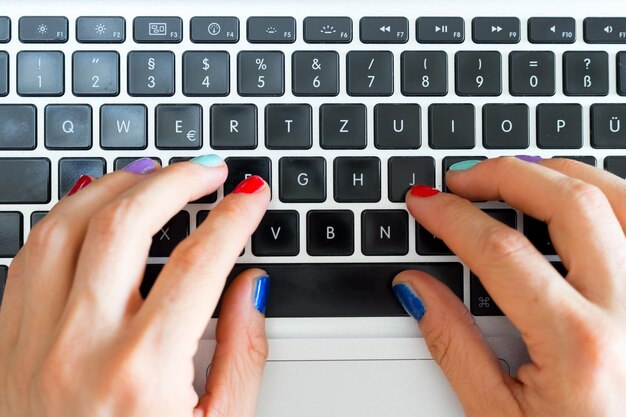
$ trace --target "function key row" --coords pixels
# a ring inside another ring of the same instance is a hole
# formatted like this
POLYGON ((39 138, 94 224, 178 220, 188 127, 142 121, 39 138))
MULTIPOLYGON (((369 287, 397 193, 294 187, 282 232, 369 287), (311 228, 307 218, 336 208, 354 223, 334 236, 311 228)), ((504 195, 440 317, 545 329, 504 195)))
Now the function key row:
MULTIPOLYGON (((247 41, 251 43, 294 43, 297 37, 297 24, 295 18, 286 16, 259 16, 248 18, 246 22, 247 41)), ((237 43, 240 38, 240 20, 236 17, 216 16, 191 17, 189 31, 191 41, 195 43, 237 43)), ((133 40, 138 43, 180 43, 183 38, 183 19, 173 16, 146 16, 133 19, 133 40)), ((68 41, 69 20, 62 16, 29 16, 19 19, 19 40, 24 43, 64 43, 68 41)), ((126 39, 126 22, 124 17, 79 17, 76 21, 76 38, 79 43, 123 43, 126 39)), ((405 17, 362 17, 358 23, 361 43, 407 43, 409 39, 409 20, 405 17)), ((353 23, 351 17, 308 17, 303 20, 303 40, 308 43, 350 43, 353 39, 353 23)), ((472 20, 472 39, 474 43, 500 44, 505 43, 518 43, 521 39, 521 21, 515 17, 477 17, 472 20)), ((416 40, 421 43, 463 43, 465 39, 465 20, 460 17, 419 17, 415 23, 416 40)), ((576 20, 569 17, 533 17, 528 20, 528 40, 532 43, 574 43, 576 39, 576 20)), ((591 17, 584 20, 584 42, 592 44, 626 43, 626 17, 591 17)), ((0 44, 11 40, 11 22, 9 18, 0 16, 0 44)))

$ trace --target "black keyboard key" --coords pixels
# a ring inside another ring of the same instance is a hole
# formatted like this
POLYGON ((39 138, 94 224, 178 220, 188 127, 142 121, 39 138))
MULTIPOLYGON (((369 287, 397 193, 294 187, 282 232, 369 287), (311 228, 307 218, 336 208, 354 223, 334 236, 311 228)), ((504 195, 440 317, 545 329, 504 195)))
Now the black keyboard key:
POLYGON ((262 177, 271 187, 271 160, 267 157, 232 157, 225 159, 228 167, 228 176, 224 184, 224 195, 231 193, 239 183, 250 176, 255 175, 262 177))
POLYGON ((456 64, 455 72, 456 88, 457 95, 462 96, 496 96, 500 95, 502 91, 501 71, 501 56, 500 52, 494 51, 462 51, 457 53, 455 58, 456 64))
POLYGON ((537 112, 536 116, 537 120, 537 146, 544 149, 578 149, 582 148, 583 140, 582 117, 582 107, 580 104, 572 103, 570 104, 541 104, 537 106, 537 112))
POLYGON ((334 199, 338 202, 376 202, 380 201, 381 193, 381 166, 380 159, 375 157, 339 157, 334 160, 334 199))
MULTIPOLYGON (((189 204, 211 204, 217 202, 217 191, 193 201, 189 204)), ((192 157, 174 157, 170 159, 169 164, 174 164, 180 162, 189 161, 192 157)), ((157 158, 153 158, 160 164, 160 160, 157 158)), ((117 158, 115 162, 117 163, 117 161, 122 158, 117 158)), ((134 160, 132 159, 129 161, 131 162, 134 160)), ((128 164, 126 163, 124 167, 128 164)), ((118 169, 116 166, 116 170, 118 169)))
MULTIPOLYGON (((114 168, 113 166, 114 171, 122 170, 133 162, 143 157, 135 156, 137 157, 124 157, 116 158, 114 161, 114 168)), ((153 160, 158 164, 162 166, 162 162, 160 158, 155 157, 151 157, 152 161, 153 160)))
POLYGON ((152 17, 136 17, 133 22, 133 34, 135 42, 140 43, 181 43, 183 34, 182 25, 182 19, 179 17, 171 17, 156 16, 152 17))
POLYGON ((103 105, 100 109, 100 144, 103 149, 145 149, 147 145, 147 110, 145 105, 103 105))
POLYGON ((421 107, 417 104, 377 104, 374 109, 374 142, 376 147, 380 149, 418 149, 421 145, 421 107))
POLYGON ((266 106, 265 111, 265 141, 267 149, 310 149, 312 146, 312 110, 310 104, 271 104, 266 106))
MULTIPOLYGON (((626 51, 622 51, 617 54, 617 93, 621 96, 626 96, 626 51)), ((1 64, 1 56, 0 58, 0 66, 1 64)), ((0 85, 1 87, 1 80, 0 85)), ((0 71, 1 74, 1 68, 0 71)))
POLYGON ((19 38, 22 43, 65 43, 68 39, 68 18, 59 16, 32 16, 19 18, 19 38))
POLYGON ((310 256, 351 256, 354 252, 354 215, 352 211, 346 210, 329 210, 325 211, 317 210, 312 210, 307 213, 307 251, 310 256))
POLYGON ((238 93, 242 96, 282 96, 284 93, 284 85, 285 81, 284 70, 284 56, 283 52, 277 51, 243 51, 238 54, 238 93))
POLYGON ((193 17, 190 21, 190 38, 193 43, 237 43, 239 40, 239 19, 235 17, 193 17))
POLYGON ((58 169, 58 198, 60 199, 67 195, 72 188, 81 176, 86 175, 94 177, 102 177, 106 172, 106 161, 102 158, 63 158, 59 160, 58 169))
POLYGON ((18 149, 30 150, 34 149, 36 145, 36 136, 37 132, 36 117, 36 108, 32 105, 22 105, 0 104, 0 142, 0 150, 20 150, 18 149))
POLYGON ((350 43, 352 40, 352 19, 348 17, 306 17, 304 20, 304 40, 308 43, 350 43))
POLYGON ((181 211, 172 218, 153 236, 149 254, 150 257, 169 257, 176 246, 181 242, 189 235, 190 223, 189 213, 185 211, 181 211))
POLYGON ((64 56, 62 52, 56 51, 22 51, 17 54, 17 91, 19 95, 26 96, 60 96, 64 94, 64 56))
POLYGON ((529 114, 528 105, 524 104, 487 104, 483 106, 483 144, 486 149, 524 149, 529 147, 529 114))
POLYGON ((48 214, 48 211, 36 211, 31 214, 30 225, 31 223, 31 229, 48 214))
POLYGON ((296 20, 292 17, 250 17, 247 22, 247 38, 250 43, 293 43, 296 39, 296 20))
POLYGON ((279 197, 282 202, 293 203, 318 202, 324 202, 326 199, 326 160, 321 157, 284 157, 279 160, 279 197))
POLYGON ((211 124, 210 134, 211 147, 215 149, 255 149, 257 146, 257 107, 252 104, 243 104, 239 105, 231 104, 216 104, 211 107, 211 124))
POLYGON ((126 23, 124 17, 86 17, 82 16, 77 18, 76 23, 76 37, 78 42, 83 43, 124 43, 126 36, 125 29, 126 23))
POLYGON ((222 51, 188 51, 183 54, 183 93, 187 96, 227 96, 230 91, 230 79, 229 56, 228 52, 222 51))
POLYGON ((503 316, 503 313, 490 295, 486 290, 478 278, 472 272, 470 275, 470 307, 471 313, 475 316, 503 316))
POLYGON ((591 145, 596 148, 607 149, 626 149, 626 126, 621 125, 626 122, 626 104, 591 104, 591 145))
POLYGON ((435 162, 432 157, 420 156, 410 156, 406 157, 391 157, 388 161, 388 197, 391 202, 404 202, 406 194, 411 187, 419 184, 428 185, 434 188, 435 184, 435 162))
POLYGON ((347 93, 352 96, 389 96, 393 94, 393 54, 388 51, 349 51, 346 59, 347 73, 347 93))
POLYGON ((584 20, 584 39, 586 43, 595 44, 622 44, 626 43, 626 18, 622 17, 589 17, 584 20))
POLYGON ((401 56, 401 74, 402 94, 408 96, 444 96, 448 93, 447 70, 447 54, 443 51, 404 51, 401 56))
POLYGON ((491 43, 496 44, 519 43, 520 39, 520 20, 516 17, 477 17, 472 20, 473 39, 474 43, 491 43))
POLYGON ((409 23, 407 17, 363 17, 360 21, 360 38, 362 43, 407 43, 409 38, 409 23))
POLYGON ((297 51, 292 54, 292 91, 295 96, 335 96, 339 94, 339 57, 337 52, 333 51, 297 51))
POLYGON ((9 17, 5 16, 0 16, 0 43, 6 43, 10 41, 11 39, 11 21, 9 17))
POLYGON ((196 217, 196 227, 200 227, 200 226, 207 218, 210 212, 209 210, 199 210, 196 217))
POLYGON ((0 51, 0 97, 4 97, 4 96, 8 95, 9 89, 9 57, 8 53, 4 51, 0 51))
POLYGON ((416 22, 416 34, 418 43, 463 43, 465 36, 464 20, 460 17, 419 17, 416 22))
POLYGON ((49 149, 77 149, 86 150, 92 148, 92 110, 91 106, 84 104, 80 105, 50 104, 45 107, 45 146, 49 149))
POLYGON ((361 221, 361 225, 362 251, 364 255, 371 256, 399 256, 408 254, 408 214, 406 210, 366 210, 362 212, 361 221))
POLYGON ((429 143, 432 148, 437 149, 472 149, 475 145, 475 107, 471 104, 434 104, 429 106, 429 143))
POLYGON ((567 156, 563 155, 560 155, 552 157, 555 158, 562 158, 569 159, 581 162, 591 166, 595 167, 597 166, 597 162, 596 158, 592 156, 578 155, 571 155, 567 156))
POLYGON ((50 160, 43 158, 0 158, 0 204, 18 204, 25 203, 36 204, 44 204, 50 201, 51 188, 50 179, 50 160))
POLYGON ((23 245, 23 215, 19 212, 0 212, 0 258, 5 257, 14 257, 23 245))
POLYGON ((535 247, 544 255, 556 255, 556 252, 551 240, 548 230, 547 224, 527 215, 524 215, 524 234, 535 247))
POLYGON ((120 90, 119 73, 119 53, 112 51, 80 51, 73 54, 72 72, 73 84, 73 94, 77 96, 117 96, 120 90))
POLYGON ((547 43, 562 43, 567 44, 574 43, 576 39, 576 23, 574 18, 566 17, 533 17, 528 20, 528 36, 529 42, 538 44, 547 43))
POLYGON ((367 111, 365 105, 361 104, 323 104, 320 108, 320 146, 324 149, 365 149, 367 141, 367 111))
POLYGON ((455 156, 453 157, 445 157, 442 161, 442 191, 449 192, 446 183, 446 174, 449 169, 452 165, 462 161, 471 160, 483 160, 487 158, 483 156, 455 156))
POLYGON ((175 60, 174 53, 169 51, 131 51, 128 55, 128 93, 132 96, 172 96, 175 91, 175 81, 174 76, 175 60))
POLYGON ((509 65, 510 73, 509 80, 510 94, 514 96, 553 96, 555 93, 555 56, 554 52, 548 51, 512 51, 509 56, 509 65))
POLYGON ((297 256, 300 250, 299 223, 299 216, 297 211, 293 210, 271 210, 266 212, 258 227, 252 236, 251 241, 252 253, 256 256, 297 256))
POLYGON ((626 156, 610 156, 605 158, 604 163, 604 169, 626 180, 626 156))
POLYGON ((4 265, 0 265, 0 306, 2 303, 3 295, 5 290, 7 279, 8 272, 8 268, 4 265))
POLYGON ((159 149, 200 149, 202 146, 202 107, 196 104, 182 105, 165 105, 164 104, 156 106, 155 113, 156 125, 155 129, 156 147, 159 149))
POLYGON ((608 95, 609 89, 609 75, 608 54, 603 51, 568 51, 563 54, 564 79, 563 84, 564 94, 572 96, 604 96, 608 95))

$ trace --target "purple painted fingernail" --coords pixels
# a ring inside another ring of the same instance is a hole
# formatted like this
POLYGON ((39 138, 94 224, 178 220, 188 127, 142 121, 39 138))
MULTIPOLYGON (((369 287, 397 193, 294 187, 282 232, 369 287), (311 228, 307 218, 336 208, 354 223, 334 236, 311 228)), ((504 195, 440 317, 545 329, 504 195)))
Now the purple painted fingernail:
POLYGON ((155 162, 150 158, 147 157, 136 160, 128 165, 123 169, 126 172, 143 175, 147 174, 155 170, 156 166, 155 162))
POLYGON ((544 159, 539 156, 525 155, 516 155, 515 157, 520 160, 532 163, 536 163, 541 161, 544 159))

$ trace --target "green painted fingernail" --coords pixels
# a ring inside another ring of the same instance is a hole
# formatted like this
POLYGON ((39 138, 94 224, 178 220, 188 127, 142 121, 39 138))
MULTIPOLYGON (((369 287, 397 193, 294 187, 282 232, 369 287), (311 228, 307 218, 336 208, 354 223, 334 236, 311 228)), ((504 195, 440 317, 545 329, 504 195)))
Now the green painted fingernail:
POLYGON ((202 155, 191 159, 191 163, 192 162, 199 164, 206 167, 216 167, 220 166, 224 164, 224 160, 215 154, 208 154, 206 155, 202 155))
POLYGON ((466 161, 461 161, 454 164, 449 167, 449 171, 464 171, 470 169, 482 161, 478 160, 464 160, 466 161))

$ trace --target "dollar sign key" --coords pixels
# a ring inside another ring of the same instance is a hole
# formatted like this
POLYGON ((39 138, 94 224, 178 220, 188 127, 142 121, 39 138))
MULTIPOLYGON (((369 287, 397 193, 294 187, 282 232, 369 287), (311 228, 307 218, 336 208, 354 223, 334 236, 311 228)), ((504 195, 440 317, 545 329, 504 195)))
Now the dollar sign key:
POLYGON ((207 71, 210 67, 209 60, 208 58, 204 58, 202 62, 203 66, 202 70, 207 71))

